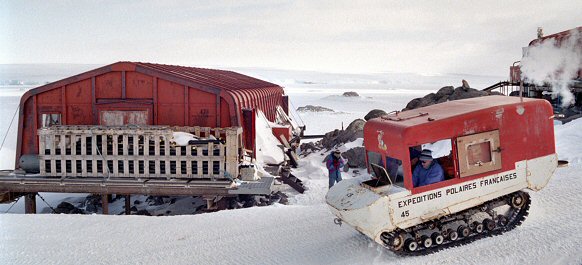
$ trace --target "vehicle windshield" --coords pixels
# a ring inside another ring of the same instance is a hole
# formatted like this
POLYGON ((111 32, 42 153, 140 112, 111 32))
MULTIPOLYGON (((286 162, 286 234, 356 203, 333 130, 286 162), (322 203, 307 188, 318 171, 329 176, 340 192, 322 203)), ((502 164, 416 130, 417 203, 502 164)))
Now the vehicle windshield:
POLYGON ((403 179, 402 161, 399 159, 387 156, 382 158, 382 155, 374 152, 368 152, 368 165, 373 176, 372 180, 367 181, 363 182, 373 187, 378 187, 387 185, 391 184, 399 186, 404 187, 403 179))

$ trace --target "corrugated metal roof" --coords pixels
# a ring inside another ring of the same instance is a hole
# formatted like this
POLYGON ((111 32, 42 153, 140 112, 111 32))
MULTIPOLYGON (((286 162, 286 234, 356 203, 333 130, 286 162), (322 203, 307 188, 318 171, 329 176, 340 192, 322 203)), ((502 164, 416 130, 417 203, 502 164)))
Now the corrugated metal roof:
POLYGON ((128 62, 142 67, 161 72, 196 83, 227 90, 240 90, 271 87, 279 87, 278 85, 238 73, 231 71, 211 69, 172 65, 158 64, 139 62, 128 62))

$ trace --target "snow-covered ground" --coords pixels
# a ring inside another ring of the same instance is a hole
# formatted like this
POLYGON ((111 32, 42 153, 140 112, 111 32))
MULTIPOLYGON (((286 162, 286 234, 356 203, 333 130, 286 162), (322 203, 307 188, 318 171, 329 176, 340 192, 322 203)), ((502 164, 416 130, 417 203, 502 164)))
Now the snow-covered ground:
MULTIPOLYGON (((0 214, 0 264, 267 264, 582 264, 582 255, 579 251, 582 238, 579 222, 582 218, 581 194, 582 180, 578 173, 582 170, 582 119, 564 125, 555 125, 559 157, 571 161, 569 167, 558 169, 547 187, 539 192, 531 192, 532 202, 529 215, 523 225, 503 235, 479 240, 469 245, 453 248, 423 257, 398 257, 346 225, 337 227, 324 201, 327 185, 325 168, 321 162, 323 154, 311 154, 300 162, 300 168, 293 172, 300 177, 308 188, 305 194, 293 194, 290 198, 291 205, 276 205, 224 211, 207 214, 157 217, 104 215, 0 214)), ((411 99, 428 93, 429 88, 411 89, 388 85, 383 89, 381 83, 333 84, 311 84, 290 81, 286 86, 286 91, 290 96, 295 108, 309 104, 333 108, 337 113, 301 113, 301 118, 308 127, 308 134, 318 134, 340 127, 342 122, 347 126, 354 118, 362 118, 370 109, 399 110, 411 99), (338 96, 346 91, 357 91, 362 98, 345 98, 338 96)), ((11 116, 17 100, 0 96, 1 120, 0 132, 4 132, 11 116)), ((44 196, 50 204, 62 199, 62 195, 48 194, 44 196)), ((432 92, 445 85, 460 86, 455 83, 443 83, 433 88, 432 92)), ((2 151, 2 163, 13 158, 2 151)), ((353 170, 344 174, 344 178, 352 178, 355 174, 353 170)), ((11 205, 0 205, 0 213, 4 213, 11 205)), ((22 212, 16 205, 10 212, 22 212)), ((37 201, 39 208, 45 205, 43 201, 37 201)))

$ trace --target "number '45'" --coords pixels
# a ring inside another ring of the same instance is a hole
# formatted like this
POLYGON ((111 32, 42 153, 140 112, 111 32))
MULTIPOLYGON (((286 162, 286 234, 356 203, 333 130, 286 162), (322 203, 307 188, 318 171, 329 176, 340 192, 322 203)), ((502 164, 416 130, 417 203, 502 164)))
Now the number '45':
POLYGON ((409 216, 409 210, 405 210, 407 211, 402 212, 401 217, 404 217, 402 218, 407 217, 409 216))

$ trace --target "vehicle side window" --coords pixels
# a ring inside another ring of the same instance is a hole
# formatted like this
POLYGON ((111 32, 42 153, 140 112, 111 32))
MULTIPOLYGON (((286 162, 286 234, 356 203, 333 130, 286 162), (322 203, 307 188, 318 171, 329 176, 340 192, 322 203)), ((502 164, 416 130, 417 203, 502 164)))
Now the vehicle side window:
POLYGON ((501 151, 499 139, 499 130, 465 136, 457 138, 457 144, 460 176, 465 177, 477 174, 500 169, 502 165, 501 162, 501 151))
POLYGON ((451 179, 455 177, 455 170, 453 154, 453 147, 451 138, 423 144, 416 146, 409 147, 413 187, 418 187, 425 186, 451 179))
POLYGON ((387 156, 386 159, 386 170, 393 184, 402 187, 404 187, 404 182, 402 165, 402 161, 398 159, 387 156))

